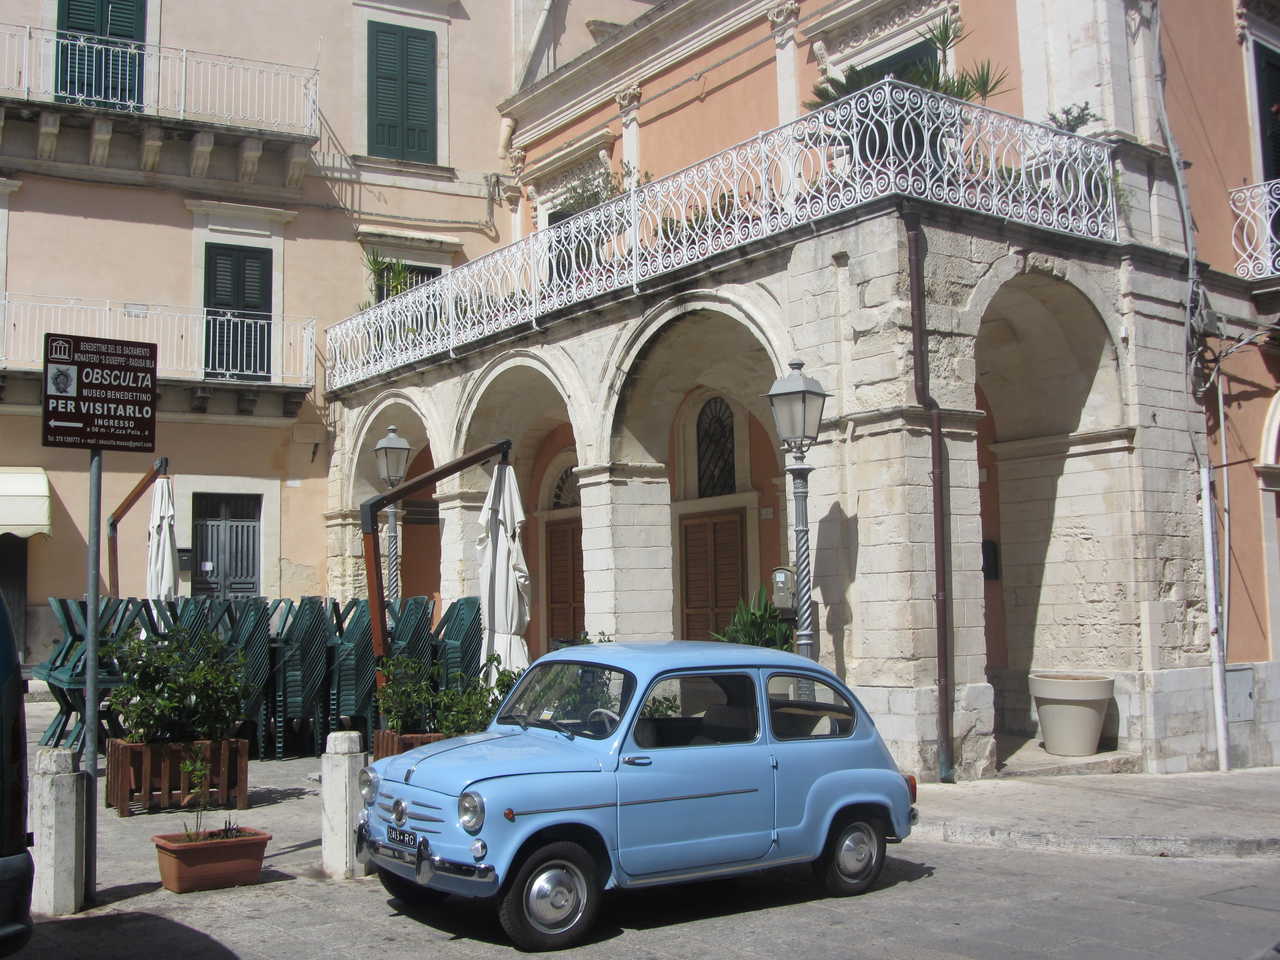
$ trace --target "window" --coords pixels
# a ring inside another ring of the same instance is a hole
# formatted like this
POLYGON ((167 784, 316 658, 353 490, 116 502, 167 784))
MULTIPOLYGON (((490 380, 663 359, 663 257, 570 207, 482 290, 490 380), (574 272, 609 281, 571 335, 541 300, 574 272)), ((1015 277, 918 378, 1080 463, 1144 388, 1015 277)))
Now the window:
POLYGON ((560 509, 580 506, 580 498, 575 466, 570 465, 563 470, 557 480, 552 494, 551 509, 560 509))
POLYGON ((142 111, 143 51, 139 45, 145 41, 145 0, 58 0, 58 35, 56 53, 56 99, 62 102, 87 103, 101 108, 142 111))
POLYGON ((698 496, 709 497, 731 494, 736 491, 734 428, 732 411, 724 399, 715 396, 704 404, 697 421, 698 496))
POLYGON ((898 79, 909 79, 917 70, 933 68, 936 64, 938 58, 936 46, 930 41, 926 40, 892 54, 871 64, 869 68, 883 75, 893 74, 898 79))
POLYGON ((749 676, 734 674, 672 676, 658 681, 651 688, 640 711, 633 734, 636 745, 643 749, 752 742, 757 738, 758 729, 755 684, 749 676))
POLYGON ((225 378, 241 380, 269 380, 271 375, 272 250, 263 248, 208 244, 206 248, 205 277, 206 339, 205 359, 206 378, 225 378))
POLYGON ((433 164, 437 162, 437 41, 434 32, 370 21, 368 36, 368 151, 374 156, 433 164))
POLYGON ((442 275, 442 269, 438 267, 421 266, 395 261, 381 267, 375 279, 375 292, 376 302, 380 303, 392 296, 397 295, 442 275))
POLYGON ((845 737, 852 733, 854 726, 854 713, 852 705, 843 695, 828 683, 810 676, 775 674, 769 678, 767 687, 771 728, 777 740, 796 740, 829 737, 845 737))
POLYGON ((1280 112, 1273 112, 1272 108, 1280 105, 1280 53, 1255 41, 1254 45, 1257 91, 1262 152, 1264 182, 1280 178, 1280 112))

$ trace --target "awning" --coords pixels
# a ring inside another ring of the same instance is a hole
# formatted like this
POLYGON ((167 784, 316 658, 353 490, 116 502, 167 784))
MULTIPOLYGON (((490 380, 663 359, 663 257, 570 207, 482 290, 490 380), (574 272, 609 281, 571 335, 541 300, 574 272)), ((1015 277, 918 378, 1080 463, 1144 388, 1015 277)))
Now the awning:
POLYGON ((51 509, 48 479, 44 469, 37 467, 0 467, 0 534, 11 533, 24 538, 37 534, 51 534, 51 509))

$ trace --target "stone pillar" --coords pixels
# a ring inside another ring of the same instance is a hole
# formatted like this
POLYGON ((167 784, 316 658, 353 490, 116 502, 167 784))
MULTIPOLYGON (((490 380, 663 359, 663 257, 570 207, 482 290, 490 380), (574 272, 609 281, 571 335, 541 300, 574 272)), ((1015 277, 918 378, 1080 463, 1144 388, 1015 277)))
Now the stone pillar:
POLYGON ((445 606, 459 597, 479 594, 479 553, 477 541, 481 533, 481 515, 487 491, 462 489, 461 477, 455 476, 441 481, 437 486, 435 497, 439 510, 441 537, 441 554, 440 591, 445 606))
POLYGON ((71 914, 81 910, 84 901, 86 776, 80 772, 75 752, 71 749, 45 747, 37 750, 34 774, 31 779, 30 813, 34 844, 32 851, 35 867, 32 907, 33 912, 54 916, 71 914))
POLYGON ((363 542, 358 511, 348 510, 330 511, 325 514, 327 553, 327 591, 329 595, 341 599, 366 596, 367 590, 363 552, 363 542))
POLYGON ((795 32, 799 15, 799 4, 794 0, 788 0, 769 10, 767 15, 772 25, 775 42, 775 57, 778 97, 778 123, 782 124, 797 118, 801 114, 797 88, 797 73, 795 32))
POLYGON ((619 107, 622 118, 622 135, 623 161, 626 165, 627 181, 624 185, 629 188, 634 187, 638 181, 640 171, 638 106, 641 98, 641 88, 634 84, 615 93, 615 100, 619 107))
POLYGON ((665 463, 616 463, 577 467, 581 503, 586 629, 593 637, 600 632, 617 641, 669 641, 674 635, 672 519, 670 487, 665 463))
POLYGON ((361 733, 354 731, 341 731, 329 734, 321 761, 322 866, 326 874, 333 879, 349 879, 367 875, 373 868, 356 860, 354 830, 363 801, 358 789, 357 776, 367 762, 367 754, 361 750, 361 733))

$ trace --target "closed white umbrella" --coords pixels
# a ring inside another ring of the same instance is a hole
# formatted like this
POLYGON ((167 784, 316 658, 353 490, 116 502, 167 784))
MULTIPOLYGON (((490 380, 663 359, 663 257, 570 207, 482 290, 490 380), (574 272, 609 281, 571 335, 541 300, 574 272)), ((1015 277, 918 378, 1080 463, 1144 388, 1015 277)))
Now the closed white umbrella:
POLYGON ((177 590, 177 570, 178 566, 175 527, 175 512, 171 477, 159 476, 153 486, 153 494, 148 531, 148 549, 146 595, 150 599, 169 600, 175 597, 177 590))
POLYGON ((530 579, 520 540, 525 519, 513 468, 506 464, 496 466, 482 514, 482 533, 478 541, 481 559, 480 581, 482 614, 485 632, 485 657, 497 652, 504 668, 518 670, 529 666, 528 649, 522 635, 528 624, 531 601, 530 579))

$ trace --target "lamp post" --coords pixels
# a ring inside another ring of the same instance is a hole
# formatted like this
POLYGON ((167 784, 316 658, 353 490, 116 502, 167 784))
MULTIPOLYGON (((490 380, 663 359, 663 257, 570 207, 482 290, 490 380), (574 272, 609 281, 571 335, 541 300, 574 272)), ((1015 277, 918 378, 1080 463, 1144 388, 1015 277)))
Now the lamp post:
MULTIPOLYGON (((379 477, 388 490, 395 488, 403 481, 409 459, 410 447, 408 441, 398 435, 398 428, 394 425, 388 427, 388 433, 376 444, 374 451, 379 477)), ((387 603, 396 603, 400 598, 400 562, 398 538, 398 507, 395 502, 387 506, 388 535, 387 542, 387 603)))
POLYGON ((812 589, 809 550, 809 533, 807 513, 808 477, 814 468, 805 462, 805 452, 817 440, 825 401, 829 396, 818 381, 802 373, 803 361, 793 360, 788 364, 792 372, 776 380, 767 394, 779 439, 794 458, 794 462, 786 465, 786 471, 792 478, 794 509, 793 525, 795 542, 797 623, 796 642, 797 653, 814 660, 811 600, 812 589))

